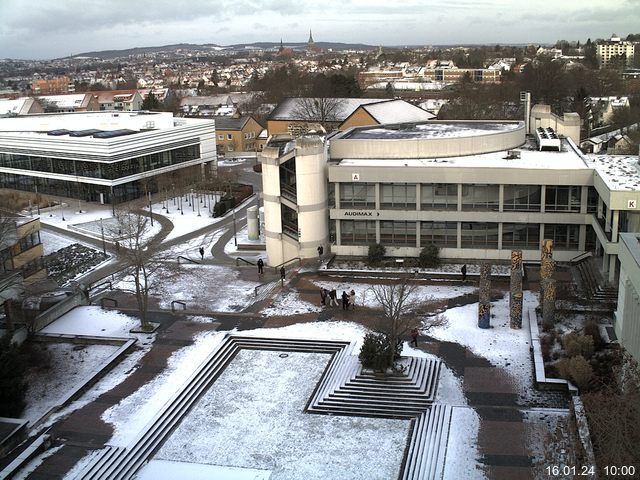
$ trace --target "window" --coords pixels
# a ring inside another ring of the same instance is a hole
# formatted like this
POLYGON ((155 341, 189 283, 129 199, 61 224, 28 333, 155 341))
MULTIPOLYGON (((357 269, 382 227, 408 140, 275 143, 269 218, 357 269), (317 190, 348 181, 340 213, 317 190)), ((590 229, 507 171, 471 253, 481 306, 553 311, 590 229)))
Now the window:
POLYGON ((233 135, 231 134, 227 134, 227 140, 233 140, 233 135))
POLYGON ((384 245, 393 246, 405 246, 416 247, 416 222, 396 221, 380 221, 380 243, 384 245))
POLYGON ((573 186, 546 186, 546 192, 545 211, 550 212, 556 211, 571 212, 580 212, 581 192, 581 187, 573 186))
POLYGON ((463 222, 461 225, 461 248, 488 248, 497 249, 498 245, 498 223, 471 223, 463 222))
POLYGON ((224 135, 220 134, 218 136, 218 140, 224 140, 224 135))
POLYGON ((230 152, 234 151, 234 146, 232 145, 228 145, 227 148, 228 151, 230 152))
POLYGON ((503 211, 541 211, 541 187, 533 185, 504 185, 504 200, 503 211))
POLYGON ((375 184, 371 183, 340 183, 340 208, 345 209, 375 209, 375 184))
POLYGON ((341 236, 341 245, 367 245, 376 243, 376 222, 374 221, 340 220, 341 236))
POLYGON ((472 211, 477 210, 485 210, 498 211, 499 197, 499 185, 477 185, 462 185, 462 210, 472 211))
POLYGON ((503 249, 523 248, 528 249, 538 249, 540 242, 540 226, 537 224, 519 224, 503 223, 502 244, 503 249))
POLYGON ((457 210, 458 206, 458 184, 421 184, 421 208, 424 210, 457 210))
POLYGON ((595 187, 589 186, 588 188, 587 209, 587 213, 597 213, 597 208, 599 196, 597 191, 595 187))
POLYGON ((421 245, 424 246, 430 243, 432 243, 439 247, 457 247, 457 222, 421 222, 420 230, 421 240, 421 245))
POLYGON ((544 231, 545 238, 551 238, 554 243, 554 248, 560 250, 577 250, 579 244, 578 240, 579 230, 579 225, 568 225, 564 224, 560 225, 556 224, 546 224, 544 231))
POLYGON ((413 184, 381 184, 381 209, 398 209, 405 210, 410 209, 415 210, 416 206, 416 186, 413 184))

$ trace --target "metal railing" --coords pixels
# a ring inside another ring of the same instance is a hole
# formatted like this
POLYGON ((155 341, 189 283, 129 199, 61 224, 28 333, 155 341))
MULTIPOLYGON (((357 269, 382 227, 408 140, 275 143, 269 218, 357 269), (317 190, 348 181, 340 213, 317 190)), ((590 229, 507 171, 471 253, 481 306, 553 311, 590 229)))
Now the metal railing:
POLYGON ((198 261, 181 255, 177 257, 177 263, 180 264, 180 259, 182 259, 192 263, 198 264, 202 263, 198 261))
POLYGON ((241 261, 249 265, 256 266, 256 263, 254 263, 241 257, 236 257, 236 266, 239 266, 239 261, 241 261))
POLYGON ((295 257, 278 265, 274 267, 275 273, 278 273, 280 268, 296 261, 297 261, 300 266, 302 261, 300 257, 295 257))

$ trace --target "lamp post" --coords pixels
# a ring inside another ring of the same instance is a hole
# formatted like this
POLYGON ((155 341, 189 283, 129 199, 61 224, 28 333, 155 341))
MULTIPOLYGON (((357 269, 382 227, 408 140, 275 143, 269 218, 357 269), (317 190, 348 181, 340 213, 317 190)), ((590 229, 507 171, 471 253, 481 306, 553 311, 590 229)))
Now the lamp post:
POLYGON ((149 202, 149 208, 151 223, 152 228, 154 225, 152 210, 152 202, 151 197, 151 193, 149 190, 148 194, 149 202))
POLYGON ((101 232, 102 242, 103 254, 107 255, 106 254, 106 245, 104 231, 103 223, 103 219, 101 217, 100 220, 101 232))
POLYGON ((201 208, 200 204, 202 201, 202 199, 199 200, 201 201, 196 203, 198 203, 198 212, 197 216, 199 217, 201 216, 200 209, 201 208))
POLYGON ((60 205, 61 209, 61 217, 62 221, 66 221, 64 213, 64 203, 61 201, 60 205))
POLYGON ((233 223, 234 241, 234 246, 237 247, 237 238, 236 221, 236 217, 235 213, 236 213, 235 207, 234 205, 232 213, 233 217, 233 223))
POLYGON ((40 216, 40 212, 39 199, 38 186, 36 182, 35 186, 36 202, 36 208, 38 216, 40 216))

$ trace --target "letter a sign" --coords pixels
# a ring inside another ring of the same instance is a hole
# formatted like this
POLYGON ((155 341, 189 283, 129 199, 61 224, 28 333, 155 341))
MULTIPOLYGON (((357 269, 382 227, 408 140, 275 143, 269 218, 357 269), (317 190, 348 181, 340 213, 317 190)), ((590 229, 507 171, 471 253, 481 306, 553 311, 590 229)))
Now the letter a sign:
POLYGON ((352 181, 357 182, 355 181, 360 181, 360 178, 359 173, 352 173, 352 181))

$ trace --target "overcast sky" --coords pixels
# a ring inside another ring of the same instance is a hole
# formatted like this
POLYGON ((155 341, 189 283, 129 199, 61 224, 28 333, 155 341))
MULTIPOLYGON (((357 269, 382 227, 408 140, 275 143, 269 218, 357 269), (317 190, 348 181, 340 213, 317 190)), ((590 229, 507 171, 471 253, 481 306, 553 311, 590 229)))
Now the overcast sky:
POLYGON ((315 41, 332 41, 378 45, 421 45, 475 43, 552 43, 559 39, 576 40, 607 38, 613 33, 624 36, 630 33, 640 33, 640 0, 573 0, 545 1, 497 0, 188 0, 0 0, 0 58, 55 58, 90 51, 184 43, 214 43, 222 45, 260 41, 302 42, 307 40, 310 27, 315 41))

